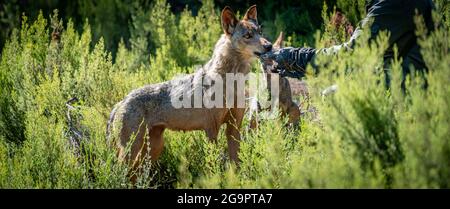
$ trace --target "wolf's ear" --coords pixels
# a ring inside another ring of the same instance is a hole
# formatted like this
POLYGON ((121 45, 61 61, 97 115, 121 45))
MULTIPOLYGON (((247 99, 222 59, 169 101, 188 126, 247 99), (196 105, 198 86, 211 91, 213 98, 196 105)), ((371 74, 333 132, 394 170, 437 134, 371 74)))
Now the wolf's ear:
POLYGON ((233 12, 230 8, 231 7, 226 6, 222 11, 221 15, 222 27, 224 31, 225 34, 230 35, 233 33, 238 21, 235 16, 233 12))
POLYGON ((284 35, 283 32, 280 32, 279 36, 278 37, 274 43, 273 46, 275 49, 279 49, 282 48, 284 43, 283 36, 284 35))
POLYGON ((252 20, 256 22, 256 23, 258 22, 257 19, 257 9, 256 5, 254 5, 249 8, 244 16, 243 20, 252 20))

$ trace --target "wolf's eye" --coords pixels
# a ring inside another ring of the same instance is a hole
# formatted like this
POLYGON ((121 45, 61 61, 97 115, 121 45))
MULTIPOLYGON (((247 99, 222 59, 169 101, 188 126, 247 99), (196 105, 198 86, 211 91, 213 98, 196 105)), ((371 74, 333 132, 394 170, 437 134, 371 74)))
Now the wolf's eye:
POLYGON ((244 36, 244 38, 248 39, 252 38, 252 35, 248 33, 247 32, 244 36))

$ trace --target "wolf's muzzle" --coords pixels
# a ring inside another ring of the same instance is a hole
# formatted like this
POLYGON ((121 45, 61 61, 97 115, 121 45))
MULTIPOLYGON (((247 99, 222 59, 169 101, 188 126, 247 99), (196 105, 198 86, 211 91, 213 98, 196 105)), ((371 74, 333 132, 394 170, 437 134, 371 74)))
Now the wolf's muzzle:
POLYGON ((265 44, 267 45, 263 45, 263 47, 266 51, 267 52, 271 51, 273 47, 272 48, 272 44, 265 44))

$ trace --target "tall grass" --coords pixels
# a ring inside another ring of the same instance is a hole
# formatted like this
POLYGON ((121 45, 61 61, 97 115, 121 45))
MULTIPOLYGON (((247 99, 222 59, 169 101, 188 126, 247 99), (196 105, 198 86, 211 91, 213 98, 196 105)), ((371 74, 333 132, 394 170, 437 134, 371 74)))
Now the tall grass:
MULTIPOLYGON (((352 51, 341 53, 332 58, 318 57, 319 76, 308 76, 307 80, 312 96, 310 105, 317 109, 318 115, 305 115, 302 119, 300 132, 286 129, 282 120, 264 120, 256 132, 243 131, 240 154, 241 164, 237 167, 227 159, 225 137, 222 129, 217 144, 210 143, 203 132, 180 132, 166 131, 164 151, 159 161, 145 164, 135 187, 140 188, 448 188, 450 183, 450 122, 449 109, 450 31, 441 15, 435 17, 444 23, 427 37, 424 30, 418 30, 425 60, 430 71, 427 75, 429 86, 425 91, 422 87, 423 80, 421 76, 413 74, 406 84, 407 93, 401 92, 401 60, 395 60, 389 69, 392 76, 391 88, 387 89, 384 84, 385 77, 382 66, 382 54, 387 45, 387 34, 383 34, 372 43, 362 42, 352 51), (340 88, 335 95, 320 97, 321 90, 336 82, 340 88)), ((113 105, 120 100, 131 90, 146 84, 167 80, 180 73, 193 73, 196 65, 204 63, 211 55, 214 44, 221 32, 219 14, 211 1, 206 1, 195 17, 187 8, 179 17, 172 14, 169 5, 163 0, 154 1, 151 11, 136 10, 130 29, 130 46, 126 48, 124 41, 120 42, 115 59, 106 48, 102 38, 93 44, 90 25, 86 23, 81 34, 75 31, 73 21, 61 23, 56 13, 47 19, 41 14, 33 22, 24 17, 21 28, 15 30, 3 48, 0 65, 0 188, 133 188, 127 176, 129 167, 118 162, 114 148, 109 146, 106 140, 106 122, 113 105), (75 104, 76 126, 83 133, 82 152, 77 152, 70 143, 65 101, 76 96, 80 101, 75 104), (50 37, 57 24, 64 24, 60 39, 50 37)), ((317 35, 317 46, 321 46, 329 33, 317 35)), ((290 37, 291 43, 296 43, 295 37, 290 37)))

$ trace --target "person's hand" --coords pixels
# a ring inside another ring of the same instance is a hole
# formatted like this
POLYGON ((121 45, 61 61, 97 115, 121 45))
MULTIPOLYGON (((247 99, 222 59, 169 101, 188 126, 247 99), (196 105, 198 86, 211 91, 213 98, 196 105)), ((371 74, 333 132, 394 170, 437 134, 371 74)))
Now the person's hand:
POLYGON ((286 47, 279 50, 272 52, 267 53, 262 56, 262 59, 273 60, 275 63, 273 68, 273 72, 279 73, 283 76, 284 75, 290 77, 298 77, 296 78, 304 77, 306 65, 310 61, 312 57, 315 53, 315 49, 309 48, 300 48, 286 47))
POLYGON ((281 69, 289 69, 291 64, 295 62, 295 60, 293 60, 291 55, 293 52, 294 48, 292 47, 287 47, 271 52, 269 52, 263 55, 262 58, 265 59, 272 60, 275 62, 274 67, 274 68, 281 69))

